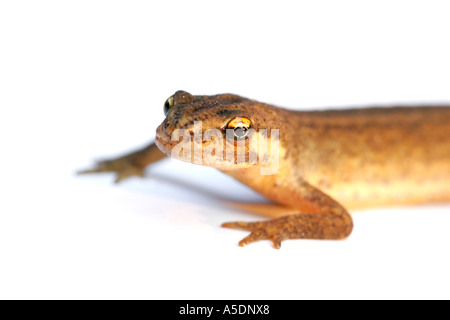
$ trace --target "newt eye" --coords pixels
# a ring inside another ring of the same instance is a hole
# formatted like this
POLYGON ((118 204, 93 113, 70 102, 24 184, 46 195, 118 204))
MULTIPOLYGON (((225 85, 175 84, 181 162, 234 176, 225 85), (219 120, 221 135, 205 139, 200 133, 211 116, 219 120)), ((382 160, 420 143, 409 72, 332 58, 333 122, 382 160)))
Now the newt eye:
POLYGON ((173 95, 171 96, 165 101, 164 106, 164 113, 167 117, 167 115, 170 109, 174 104, 174 100, 173 95))
POLYGON ((251 122, 249 119, 242 117, 236 117, 236 118, 230 121, 227 126, 227 138, 240 141, 246 139, 249 133, 249 130, 251 126, 251 122), (229 130, 232 131, 233 136, 230 136, 228 133, 229 130))

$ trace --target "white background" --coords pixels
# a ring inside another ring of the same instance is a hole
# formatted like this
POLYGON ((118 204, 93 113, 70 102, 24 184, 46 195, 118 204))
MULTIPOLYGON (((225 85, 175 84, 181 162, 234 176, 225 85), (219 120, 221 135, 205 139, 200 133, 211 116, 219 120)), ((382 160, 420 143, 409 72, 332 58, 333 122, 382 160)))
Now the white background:
POLYGON ((259 219, 223 204, 230 199, 253 201, 265 201, 252 191, 212 169, 169 160, 149 168, 146 179, 133 178, 115 187, 112 175, 74 176, 74 171, 92 165, 94 159, 115 156, 142 146, 153 140, 156 127, 163 119, 162 107, 165 99, 179 89, 196 94, 235 93, 265 102, 295 108, 333 107, 399 103, 450 102, 450 23, 448 2, 426 1, 319 1, 299 2, 229 1, 220 3, 208 1, 2 1, 0 5, 0 81, 1 133, 0 218, 0 298, 75 298, 200 299, 431 298, 450 298, 449 204, 367 210, 355 213, 355 231, 348 240, 339 242, 294 240, 283 242, 281 250, 274 250, 267 240, 240 249, 236 244, 247 232, 219 228, 221 222, 259 219))

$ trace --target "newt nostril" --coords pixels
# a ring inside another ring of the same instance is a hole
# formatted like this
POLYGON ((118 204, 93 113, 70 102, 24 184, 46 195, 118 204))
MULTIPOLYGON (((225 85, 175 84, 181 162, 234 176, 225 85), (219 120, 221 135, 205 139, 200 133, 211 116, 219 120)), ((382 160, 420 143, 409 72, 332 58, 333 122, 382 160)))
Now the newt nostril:
POLYGON ((172 133, 174 129, 173 125, 172 125, 168 122, 167 121, 162 124, 162 129, 165 135, 167 136, 171 136, 172 133))

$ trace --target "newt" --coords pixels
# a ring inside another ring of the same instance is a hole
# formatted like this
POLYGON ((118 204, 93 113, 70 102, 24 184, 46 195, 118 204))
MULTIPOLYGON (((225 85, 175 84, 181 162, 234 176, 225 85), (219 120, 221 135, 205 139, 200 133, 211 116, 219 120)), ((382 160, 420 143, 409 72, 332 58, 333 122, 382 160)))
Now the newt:
POLYGON ((116 183, 132 176, 144 176, 145 167, 168 156, 184 155, 179 145, 181 136, 188 139, 184 149, 200 150, 197 155, 189 154, 181 160, 214 167, 244 184, 276 203, 279 207, 265 211, 264 207, 247 208, 271 218, 258 222, 225 222, 222 227, 245 230, 251 233, 238 243, 241 247, 260 240, 272 240, 274 248, 280 248, 282 241, 289 239, 324 239, 337 240, 346 238, 352 233, 353 223, 348 209, 385 205, 412 204, 450 201, 450 106, 407 106, 315 111, 303 111, 289 110, 231 94, 208 95, 193 95, 184 91, 178 91, 164 103, 165 118, 156 131, 156 141, 140 150, 115 159, 98 162, 95 168, 79 173, 116 172, 116 183), (251 154, 250 131, 269 145, 273 145, 270 134, 264 139, 260 133, 277 132, 277 152, 256 153, 256 161, 249 161, 251 154), (262 175, 262 169, 267 168, 268 163, 277 163, 276 172, 262 175), (244 151, 244 162, 238 159, 238 148, 244 151), (212 130, 213 138, 201 137, 212 130), (199 139, 194 137, 196 133, 201 134, 199 139), (201 127, 196 126, 201 120, 201 127))

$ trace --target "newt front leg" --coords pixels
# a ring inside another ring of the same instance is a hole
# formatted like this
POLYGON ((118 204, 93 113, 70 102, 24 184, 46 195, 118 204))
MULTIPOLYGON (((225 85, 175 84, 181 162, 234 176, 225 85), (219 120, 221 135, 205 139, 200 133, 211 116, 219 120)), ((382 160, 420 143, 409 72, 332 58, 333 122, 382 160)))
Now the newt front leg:
POLYGON ((166 155, 159 150, 155 143, 152 143, 141 149, 131 153, 109 160, 98 161, 93 169, 81 170, 76 173, 83 174, 107 172, 112 172, 116 173, 116 177, 115 182, 117 183, 131 176, 138 176, 143 177, 145 167, 166 157, 166 155))
POLYGON ((271 220, 258 222, 236 222, 224 223, 222 227, 251 231, 249 235, 239 242, 239 246, 245 246, 253 242, 261 240, 272 240, 274 248, 280 249, 282 240, 293 239, 323 239, 334 240, 343 239, 349 236, 353 228, 352 218, 346 210, 338 203, 330 197, 316 188, 304 181, 300 181, 294 191, 294 186, 290 184, 287 190, 281 186, 277 191, 278 197, 276 197, 279 202, 285 202, 286 205, 295 207, 300 213, 292 214, 271 220), (291 198, 283 201, 283 194, 289 194, 291 198))

